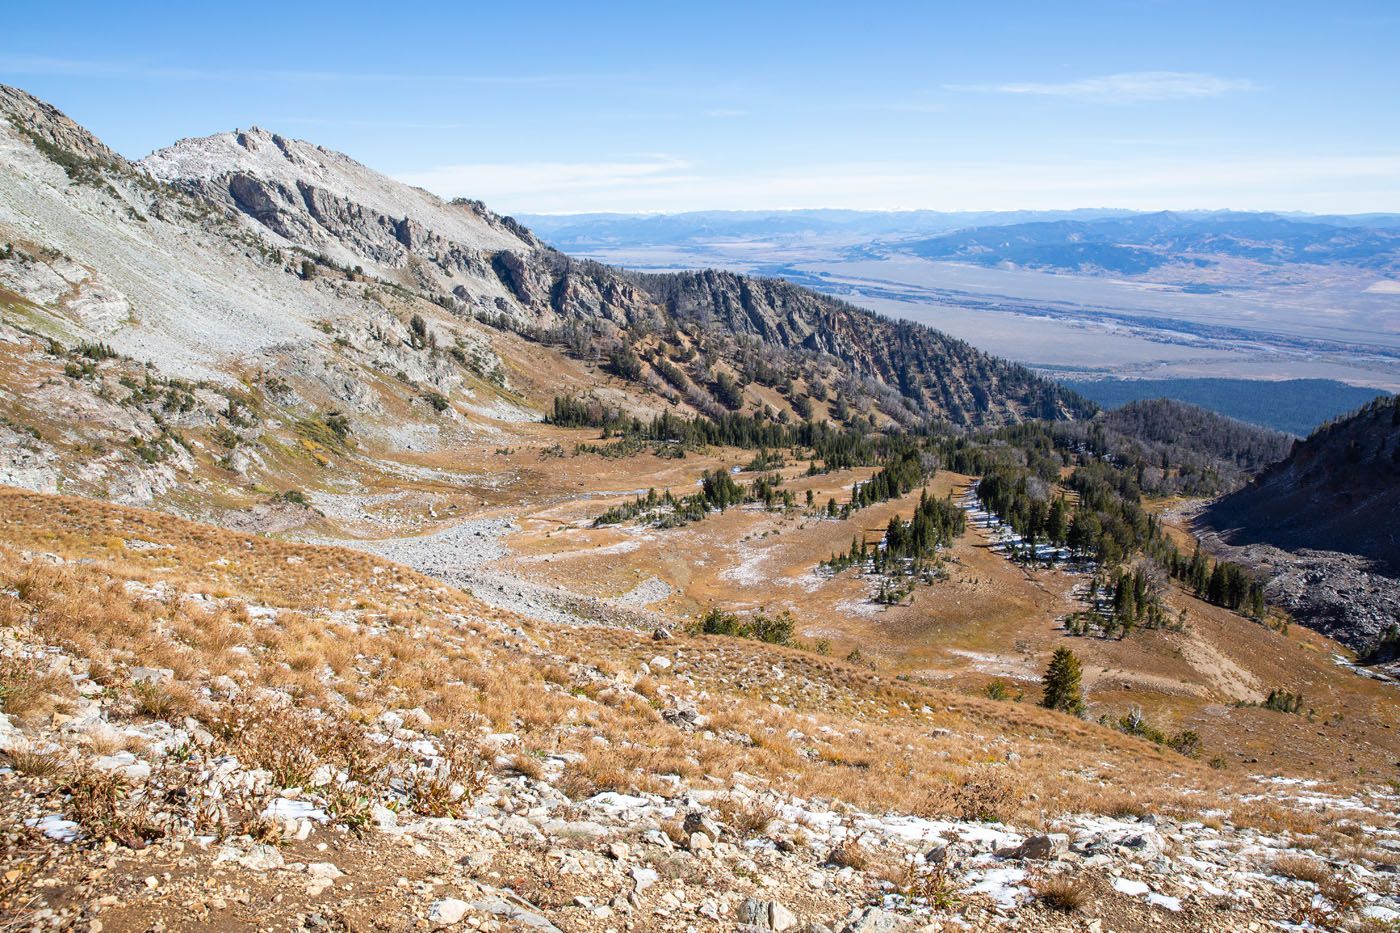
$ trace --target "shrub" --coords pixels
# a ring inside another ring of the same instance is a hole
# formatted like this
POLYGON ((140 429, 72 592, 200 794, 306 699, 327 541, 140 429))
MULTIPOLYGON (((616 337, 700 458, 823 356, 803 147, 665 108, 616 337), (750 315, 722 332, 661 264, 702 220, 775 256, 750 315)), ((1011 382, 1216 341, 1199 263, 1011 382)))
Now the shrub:
POLYGON ((1272 689, 1263 703, 1263 708, 1287 713, 1296 714, 1302 710, 1304 703, 1304 696, 1300 693, 1294 693, 1280 689, 1272 689))
POLYGON ((714 607, 701 616, 695 627, 700 634, 749 638, 773 644, 791 645, 796 629, 796 621, 787 610, 772 616, 760 608, 746 617, 714 607))
POLYGON ((68 771, 57 790, 66 797, 64 813, 97 840, 111 839, 119 844, 134 848, 143 848, 151 840, 163 836, 163 831, 151 818, 147 797, 131 798, 123 780, 115 774, 80 766, 68 771))
POLYGON ((719 814, 721 822, 730 828, 738 836, 745 838, 763 835, 778 815, 777 810, 765 801, 744 799, 733 796, 724 796, 712 804, 719 814))
POLYGON ((986 685, 985 692, 988 698, 998 701, 1020 701, 1024 695, 1021 690, 1011 687, 1004 681, 997 679, 986 685))

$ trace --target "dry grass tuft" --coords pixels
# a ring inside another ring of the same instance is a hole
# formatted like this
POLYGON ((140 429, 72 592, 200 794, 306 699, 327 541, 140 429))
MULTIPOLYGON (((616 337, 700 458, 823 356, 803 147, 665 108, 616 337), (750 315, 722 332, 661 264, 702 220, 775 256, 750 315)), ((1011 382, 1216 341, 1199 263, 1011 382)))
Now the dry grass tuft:
POLYGON ((137 713, 152 719, 170 722, 177 722, 194 712, 196 704, 193 698, 187 691, 176 685, 161 685, 150 683, 139 683, 133 686, 133 696, 137 713))
POLYGON ((14 658, 0 659, 0 712, 22 719, 35 718, 48 714, 62 705, 62 698, 72 692, 68 678, 49 673, 41 673, 34 670, 32 665, 14 658))
POLYGON ((11 767, 18 773, 37 778, 53 778, 62 770, 63 762, 58 756, 39 752, 31 749, 24 748, 12 750, 5 755, 11 767))
POLYGON ((675 818, 661 822, 660 828, 676 847, 685 848, 688 844, 688 837, 682 820, 675 818))
POLYGON ((1320 885, 1333 876, 1330 868, 1320 860, 1304 856, 1285 854, 1277 857, 1273 860, 1272 867, 1275 873, 1298 880, 1320 885))
POLYGON ((604 791, 627 791, 633 788, 633 782, 611 757, 597 754, 566 769, 556 786, 572 800, 586 799, 604 791))
POLYGON ((864 872, 871 868, 872 860, 868 849, 862 845, 859 836, 849 834, 836 846, 832 849, 827 858, 827 864, 839 868, 851 868, 857 871, 864 872))
POLYGON ((1075 876, 1067 874, 1055 874, 1040 880, 1034 887, 1034 893, 1038 900, 1050 908, 1068 913, 1078 911, 1088 901, 1088 894, 1075 876))
POLYGON ((989 822, 1007 822, 1013 819, 1025 798, 1025 791, 1018 779, 1006 770, 988 767, 957 781, 949 781, 935 787, 929 792, 920 809, 920 816, 989 822))
POLYGON ((512 757, 510 767, 514 772, 534 780, 542 780, 545 775, 544 765, 538 757, 525 753, 521 753, 512 757))
POLYGON ((748 838, 762 836, 777 817, 779 812, 773 805, 763 800, 742 798, 734 795, 729 795, 716 799, 711 805, 719 814, 721 822, 740 838, 748 838))

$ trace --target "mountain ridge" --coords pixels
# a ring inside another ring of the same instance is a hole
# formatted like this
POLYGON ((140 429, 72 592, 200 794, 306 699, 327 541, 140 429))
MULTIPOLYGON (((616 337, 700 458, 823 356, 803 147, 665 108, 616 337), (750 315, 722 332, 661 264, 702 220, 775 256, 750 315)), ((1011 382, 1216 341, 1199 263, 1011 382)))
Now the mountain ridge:
POLYGON ((718 323, 722 332, 751 336, 787 352, 832 355, 857 376, 895 387, 910 403, 910 417, 942 416, 957 424, 997 423, 1022 416, 1069 417, 1090 413, 1092 406, 1022 368, 996 360, 940 333, 887 319, 785 282, 710 271, 644 277, 567 256, 544 245, 526 228, 471 201, 447 201, 374 173, 346 155, 256 128, 183 140, 139 162, 156 178, 248 216, 287 245, 323 253, 345 266, 373 265, 380 274, 433 292, 441 301, 456 300, 458 310, 481 314, 504 313, 529 326, 548 328, 576 320, 598 328, 599 355, 628 328, 718 323), (969 368, 988 372, 995 385, 978 392, 961 373, 969 368), (994 405, 999 392, 1007 404, 994 405))
POLYGON ((1231 544, 1264 543, 1288 549, 1305 548, 1340 551, 1375 561, 1393 576, 1400 576, 1400 448, 1400 396, 1381 396, 1349 415, 1319 427, 1310 437, 1295 443, 1288 457, 1261 472, 1247 487, 1213 505, 1207 516, 1231 544))

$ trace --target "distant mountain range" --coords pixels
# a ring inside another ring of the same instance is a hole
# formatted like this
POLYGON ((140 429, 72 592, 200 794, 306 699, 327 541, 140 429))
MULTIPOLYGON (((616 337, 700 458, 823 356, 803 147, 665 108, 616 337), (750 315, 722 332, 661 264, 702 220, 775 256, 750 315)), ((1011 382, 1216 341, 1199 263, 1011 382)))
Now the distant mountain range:
POLYGON ((919 210, 905 211, 812 210, 758 211, 723 210, 659 214, 598 213, 579 214, 522 214, 516 216, 542 237, 561 248, 572 249, 611 245, 681 244, 692 240, 802 235, 859 240, 917 237, 982 226, 1006 225, 1048 220, 1085 221, 1129 215, 1133 212, 1108 209, 1082 209, 1052 212, 1020 211, 948 212, 919 210))
MULTIPOLYGON (((923 240, 905 241, 895 251, 931 259, 963 261, 987 265, 1007 263, 1034 269, 1138 275, 1172 263, 1205 267, 1233 258, 1270 265, 1293 263, 1329 264, 1344 263, 1383 272, 1400 271, 1400 223, 1390 214, 1362 222, 1355 218, 1319 218, 1228 212, 1197 215, 1164 212, 1087 220, 1052 220, 970 228, 923 240)), ((874 246, 872 253, 889 252, 888 248, 874 246)))
POLYGON ((1345 263, 1381 271, 1400 269, 1400 214, 1320 215, 1220 211, 1148 213, 1106 209, 1083 209, 1070 211, 946 212, 927 211, 885 212, 810 210, 767 212, 719 211, 656 215, 611 214, 529 215, 522 217, 540 236, 562 249, 585 252, 602 248, 678 247, 683 249, 713 246, 718 241, 770 238, 782 242, 804 238, 842 249, 847 259, 905 255, 989 265, 1006 264, 1047 270, 1138 275, 1175 262, 1205 267, 1226 257, 1261 263, 1345 263))

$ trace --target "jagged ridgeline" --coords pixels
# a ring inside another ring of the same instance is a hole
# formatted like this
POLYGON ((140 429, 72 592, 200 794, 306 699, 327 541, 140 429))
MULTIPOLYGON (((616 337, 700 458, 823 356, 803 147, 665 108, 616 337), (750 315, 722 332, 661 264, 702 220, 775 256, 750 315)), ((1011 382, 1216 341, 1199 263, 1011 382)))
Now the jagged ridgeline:
MULTIPOLYGON (((791 416, 842 419, 873 412, 900 424, 936 419, 959 425, 998 425, 1033 418, 1073 419, 1093 413, 1093 404, 1023 368, 921 325, 895 321, 786 282, 713 271, 642 275, 571 258, 541 243, 525 227, 470 200, 447 201, 374 172, 340 153, 255 128, 182 141, 137 163, 128 162, 57 111, 14 88, 0 88, 0 108, 15 131, 113 213, 111 224, 195 226, 224 236, 254 262, 287 274, 284 291, 305 291, 318 276, 392 284, 449 310, 550 343, 577 357, 607 362, 612 373, 705 415, 760 405, 759 393, 743 393, 754 383, 781 394, 767 403, 791 416)), ((94 267, 96 257, 80 254, 72 237, 53 246, 94 267)), ((268 301, 264 287, 258 301, 238 302, 240 314, 268 301)), ((279 321, 267 337, 289 336, 279 321)), ((171 318, 191 316, 169 306, 171 318)))

